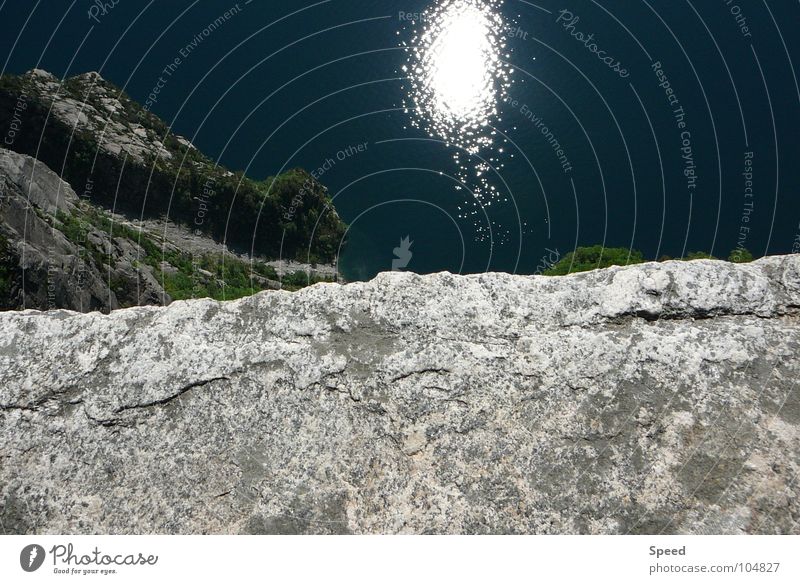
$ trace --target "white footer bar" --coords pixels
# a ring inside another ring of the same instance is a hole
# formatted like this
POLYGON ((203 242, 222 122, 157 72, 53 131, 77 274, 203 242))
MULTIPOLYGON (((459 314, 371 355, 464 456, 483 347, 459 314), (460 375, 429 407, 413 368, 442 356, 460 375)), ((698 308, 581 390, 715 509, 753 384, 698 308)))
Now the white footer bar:
POLYGON ((800 582, 800 536, 329 536, 0 536, 0 582, 74 582, 145 583, 197 581, 251 582, 318 582, 345 580, 349 583, 438 582, 540 582, 557 581, 610 582, 800 582))

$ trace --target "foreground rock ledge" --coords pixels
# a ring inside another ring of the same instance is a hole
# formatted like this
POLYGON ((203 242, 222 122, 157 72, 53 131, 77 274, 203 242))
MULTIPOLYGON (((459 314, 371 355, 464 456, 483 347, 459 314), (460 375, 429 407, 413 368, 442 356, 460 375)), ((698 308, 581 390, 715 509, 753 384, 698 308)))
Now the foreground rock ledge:
POLYGON ((5 313, 0 318, 0 520, 6 533, 800 533, 800 388, 800 256, 768 258, 745 266, 709 261, 649 264, 557 278, 489 274, 476 276, 385 274, 368 283, 316 286, 298 293, 270 292, 235 302, 179 301, 167 308, 136 308, 103 315, 5 313))

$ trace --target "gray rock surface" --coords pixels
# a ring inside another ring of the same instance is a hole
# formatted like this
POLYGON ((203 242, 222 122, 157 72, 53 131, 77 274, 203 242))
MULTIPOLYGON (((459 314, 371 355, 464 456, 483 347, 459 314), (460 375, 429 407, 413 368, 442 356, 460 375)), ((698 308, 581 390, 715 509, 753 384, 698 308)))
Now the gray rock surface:
POLYGON ((78 197, 68 183, 64 181, 44 164, 31 157, 8 150, 0 148, 0 172, 6 178, 6 182, 24 195, 27 202, 45 212, 53 214, 58 211, 68 213, 75 212, 78 201, 78 197))
POLYGON ((67 306, 79 311, 110 310, 119 307, 117 298, 96 266, 89 259, 83 246, 69 240, 55 225, 58 212, 71 215, 77 211, 79 199, 73 189, 48 167, 33 158, 0 148, 0 233, 11 257, 7 259, 16 273, 6 297, 0 299, 5 308, 47 308, 67 306))
MULTIPOLYGON (((83 99, 76 99, 64 94, 62 86, 63 82, 47 71, 35 69, 25 73, 24 78, 30 82, 38 93, 53 96, 51 113, 67 127, 76 132, 87 132, 96 137, 99 148, 115 156, 126 156, 134 163, 143 163, 153 156, 170 160, 173 156, 163 144, 163 138, 151 130, 138 124, 131 125, 126 119, 124 106, 119 95, 105 86, 102 77, 96 72, 85 73, 71 78, 73 84, 80 86, 83 99)), ((183 138, 184 143, 189 144, 189 141, 183 138)))
POLYGON ((771 257, 746 265, 709 261, 646 264, 557 278, 489 274, 476 276, 385 274, 368 283, 318 285, 297 293, 269 292, 235 302, 192 301, 99 314, 11 312, 0 315, 0 523, 6 533, 800 533, 800 390, 800 256, 771 257))
POLYGON ((70 185, 43 163, 29 156, 0 148, 0 234, 11 249, 12 261, 17 275, 8 298, 0 298, 6 304, 3 308, 33 308, 42 310, 65 307, 82 312, 99 310, 106 312, 119 308, 123 302, 127 305, 164 304, 172 301, 151 269, 140 264, 145 253, 139 246, 127 239, 113 236, 86 221, 82 204, 70 185), (67 220, 85 226, 85 237, 68 239, 65 224, 67 220))

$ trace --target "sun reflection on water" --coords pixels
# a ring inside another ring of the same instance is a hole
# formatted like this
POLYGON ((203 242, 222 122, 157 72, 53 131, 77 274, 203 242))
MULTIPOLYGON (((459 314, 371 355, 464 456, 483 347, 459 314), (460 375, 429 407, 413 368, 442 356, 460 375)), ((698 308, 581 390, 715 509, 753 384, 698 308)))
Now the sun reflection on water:
POLYGON ((510 237, 510 231, 487 216, 489 206, 506 203, 510 194, 507 189, 500 189, 503 152, 508 140, 497 129, 502 122, 499 112, 513 81, 511 77, 510 52, 507 48, 506 24, 502 15, 503 0, 435 0, 413 26, 408 44, 404 43, 409 57, 402 69, 407 81, 404 107, 412 126, 426 132, 431 139, 442 141, 452 153, 454 186, 460 200, 457 207, 457 217, 473 223, 475 240, 489 243, 491 247, 504 244, 510 237))
POLYGON ((504 25, 499 8, 502 0, 443 0, 425 12, 420 31, 415 31, 409 50, 409 61, 402 69, 409 77, 411 85, 409 109, 416 127, 422 127, 431 135, 475 153, 493 141, 488 127, 497 114, 498 101, 504 98, 509 82, 509 71, 501 59, 505 46, 504 25))

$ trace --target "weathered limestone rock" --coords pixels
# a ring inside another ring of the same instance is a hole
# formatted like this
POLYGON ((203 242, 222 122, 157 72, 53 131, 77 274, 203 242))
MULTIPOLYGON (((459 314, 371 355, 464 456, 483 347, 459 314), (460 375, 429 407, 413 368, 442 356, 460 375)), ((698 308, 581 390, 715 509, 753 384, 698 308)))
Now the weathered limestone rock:
POLYGON ((297 293, 269 292, 235 302, 195 301, 117 311, 110 315, 24 312, 0 314, 0 522, 11 533, 800 533, 800 319, 800 257, 788 255, 741 265, 710 261, 647 264, 558 278, 489 274, 476 276, 385 274, 369 283, 319 285, 297 293))

